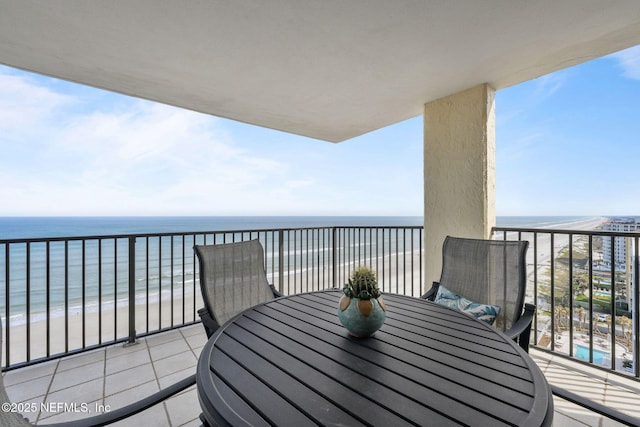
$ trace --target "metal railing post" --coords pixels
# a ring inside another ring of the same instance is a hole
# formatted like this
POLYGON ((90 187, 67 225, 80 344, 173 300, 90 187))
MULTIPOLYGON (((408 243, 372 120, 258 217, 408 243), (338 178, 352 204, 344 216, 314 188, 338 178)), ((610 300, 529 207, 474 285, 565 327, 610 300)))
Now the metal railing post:
POLYGON ((337 287, 337 281, 338 283, 337 274, 338 269, 337 256, 337 227, 332 227, 332 276, 333 287, 337 287))
MULTIPOLYGON (((3 326, 4 332, 5 358, 3 359, 6 366, 9 366, 11 361, 11 354, 10 350, 11 336, 10 323, 11 315, 10 292, 11 285, 10 284, 10 270, 11 266, 10 261, 10 253, 11 247, 9 243, 4 244, 5 250, 5 263, 4 267, 5 271, 5 321, 3 326)), ((4 333, 0 328, 0 334, 4 333)), ((3 350, 0 347, 0 352, 3 350)), ((0 363, 0 368, 2 367, 0 363)))
POLYGON ((128 242, 129 242, 128 259, 128 289, 129 293, 128 300, 129 332, 127 345, 136 344, 135 315, 135 258, 135 249, 136 237, 129 237, 128 242))
POLYGON ((283 293, 284 281, 284 230, 279 230, 278 233, 279 238, 278 255, 279 253, 278 262, 279 292, 283 293))
POLYGON ((632 336, 634 340, 633 345, 633 374, 637 379, 640 375, 640 340, 639 336, 640 332, 640 322, 638 314, 640 314, 640 238, 636 236, 634 239, 634 261, 633 270, 634 280, 633 289, 633 304, 632 313, 633 329, 632 336))

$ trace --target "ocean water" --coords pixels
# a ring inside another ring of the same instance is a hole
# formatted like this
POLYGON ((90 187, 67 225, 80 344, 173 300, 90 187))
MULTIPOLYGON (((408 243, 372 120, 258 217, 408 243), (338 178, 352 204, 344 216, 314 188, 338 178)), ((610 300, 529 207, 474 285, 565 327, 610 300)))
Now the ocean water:
POLYGON ((155 234, 177 232, 185 233, 230 230, 247 230, 316 227, 331 226, 422 226, 422 217, 414 216, 256 216, 215 216, 207 217, 189 216, 185 217, 159 216, 150 217, 0 217, 0 241, 6 239, 47 238, 54 237, 91 236, 137 234, 155 234))
POLYGON ((586 220, 593 217, 587 216, 496 216, 496 225, 500 227, 529 228, 541 228, 554 227, 563 224, 569 224, 580 221, 586 220))
MULTIPOLYGON (((198 232, 228 230, 246 230, 338 226, 423 226, 423 218, 419 216, 234 216, 190 217, 154 216, 150 217, 0 217, 0 241, 7 239, 18 239, 91 236, 182 232, 198 232)), ((536 227, 540 228, 578 221, 589 218, 585 216, 498 216, 496 220, 498 226, 509 227, 536 227)))
MULTIPOLYGON (((143 234, 182 233, 193 234, 217 231, 232 231, 339 226, 422 226, 423 217, 252 216, 241 217, 0 217, 0 317, 5 318, 7 314, 7 297, 9 301, 8 313, 13 323, 21 323, 28 317, 32 320, 43 317, 48 305, 53 315, 62 315, 69 310, 97 310, 98 304, 104 310, 126 301, 128 297, 128 239, 90 239, 86 241, 57 242, 7 243, 13 239, 37 239, 65 237, 121 236, 143 234)), ((201 244, 203 236, 186 238, 157 237, 136 240, 136 291, 139 296, 149 291, 152 302, 185 289, 193 291, 196 269, 191 249, 194 244, 201 244)), ((328 240, 319 235, 299 233, 292 252, 299 257, 300 261, 325 257, 330 250, 328 240)), ((497 217, 498 226, 527 227, 546 227, 578 221, 589 217, 497 217)), ((407 235, 387 233, 379 244, 394 252, 397 244, 401 249, 412 234, 407 235)), ((268 249, 266 262, 275 272, 277 268, 277 249, 273 255, 268 249)), ((275 238, 268 233, 260 236, 265 248, 273 248, 275 238)), ((360 244, 354 240, 348 244, 355 248, 360 244)))
MULTIPOLYGON (((194 244, 214 243, 212 232, 233 231, 236 239, 249 237, 244 230, 298 229, 311 227, 346 226, 421 226, 421 217, 318 217, 308 216, 292 217, 249 216, 241 217, 0 217, 0 316, 4 318, 8 315, 13 324, 42 319, 48 309, 55 316, 60 316, 67 312, 107 310, 128 302, 128 239, 115 237, 147 234, 184 233, 185 237, 157 236, 135 238, 135 290, 137 299, 146 299, 148 293, 151 302, 195 291, 196 266, 192 249, 194 244), (55 238, 81 237, 87 240, 56 241, 55 238), (34 239, 26 245, 23 239, 34 239)), ((329 234, 298 232, 286 234, 285 252, 285 275, 290 261, 298 271, 330 257, 329 234)), ((265 261, 275 276, 278 269, 277 233, 252 233, 251 238, 259 237, 267 251, 265 261)), ((387 233, 379 245, 395 250, 397 236, 387 233)), ((223 238, 232 239, 229 234, 215 236, 215 243, 221 243, 223 238)), ((350 245, 355 248, 360 244, 354 241, 350 245)))

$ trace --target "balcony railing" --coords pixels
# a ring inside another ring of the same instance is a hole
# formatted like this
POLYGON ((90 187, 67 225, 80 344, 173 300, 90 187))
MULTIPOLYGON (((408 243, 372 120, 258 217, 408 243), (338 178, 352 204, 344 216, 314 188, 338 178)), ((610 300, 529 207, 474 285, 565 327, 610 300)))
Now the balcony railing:
POLYGON ((532 337, 533 346, 598 367, 635 377, 639 376, 640 341, 638 337, 639 327, 639 302, 639 245, 640 233, 549 229, 535 229, 498 227, 494 229, 495 239, 528 240, 530 244, 528 252, 528 300, 538 305, 532 337))
MULTIPOLYGON (((3 362, 10 369, 119 342, 131 342, 142 336, 198 322, 196 311, 201 307, 197 265, 192 245, 259 239, 265 248, 265 265, 269 281, 286 294, 330 288, 344 284, 354 267, 365 263, 377 272, 382 291, 419 296, 423 291, 423 227, 362 226, 218 231, 204 232, 73 237, 67 238, 0 240, 0 314, 3 318, 4 335, 3 362)), ((532 346, 625 375, 639 377, 640 340, 638 336, 639 284, 639 233, 496 227, 493 238, 530 241, 528 256, 528 301, 536 304, 538 309, 533 328, 532 346)))
POLYGON ((363 227, 240 230, 182 233, 94 236, 58 238, 0 240, 0 314, 3 318, 4 335, 3 362, 10 369, 119 342, 133 342, 139 337, 199 321, 196 312, 202 305, 198 281, 198 270, 192 247, 196 244, 210 244, 259 239, 265 248, 265 266, 268 278, 281 292, 288 294, 342 286, 355 266, 365 264, 375 269, 383 292, 396 292, 416 296, 421 294, 423 227, 363 227))

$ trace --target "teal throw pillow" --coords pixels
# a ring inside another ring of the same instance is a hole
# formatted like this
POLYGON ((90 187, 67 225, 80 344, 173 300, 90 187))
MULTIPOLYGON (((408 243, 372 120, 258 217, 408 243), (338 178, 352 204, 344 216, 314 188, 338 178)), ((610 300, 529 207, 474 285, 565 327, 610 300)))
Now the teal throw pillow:
POLYGON ((499 306, 477 303, 453 292, 440 284, 434 302, 438 304, 452 308, 469 314, 493 326, 493 324, 500 311, 500 307, 499 306))

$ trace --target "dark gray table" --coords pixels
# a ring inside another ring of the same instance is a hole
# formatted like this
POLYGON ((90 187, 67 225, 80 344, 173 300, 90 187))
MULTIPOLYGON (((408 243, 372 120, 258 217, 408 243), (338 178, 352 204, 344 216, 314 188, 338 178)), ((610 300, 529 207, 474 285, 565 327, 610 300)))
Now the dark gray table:
POLYGON ((385 324, 373 337, 361 339, 351 337, 338 321, 337 312, 340 291, 301 294, 278 299, 247 310, 218 329, 202 350, 197 369, 197 387, 204 418, 212 425, 298 426, 313 425, 335 425, 350 426, 367 425, 390 426, 416 425, 529 426, 550 425, 553 417, 553 403, 550 388, 540 370, 525 352, 505 336, 484 323, 450 309, 419 299, 389 294, 383 295, 388 311, 385 324))

